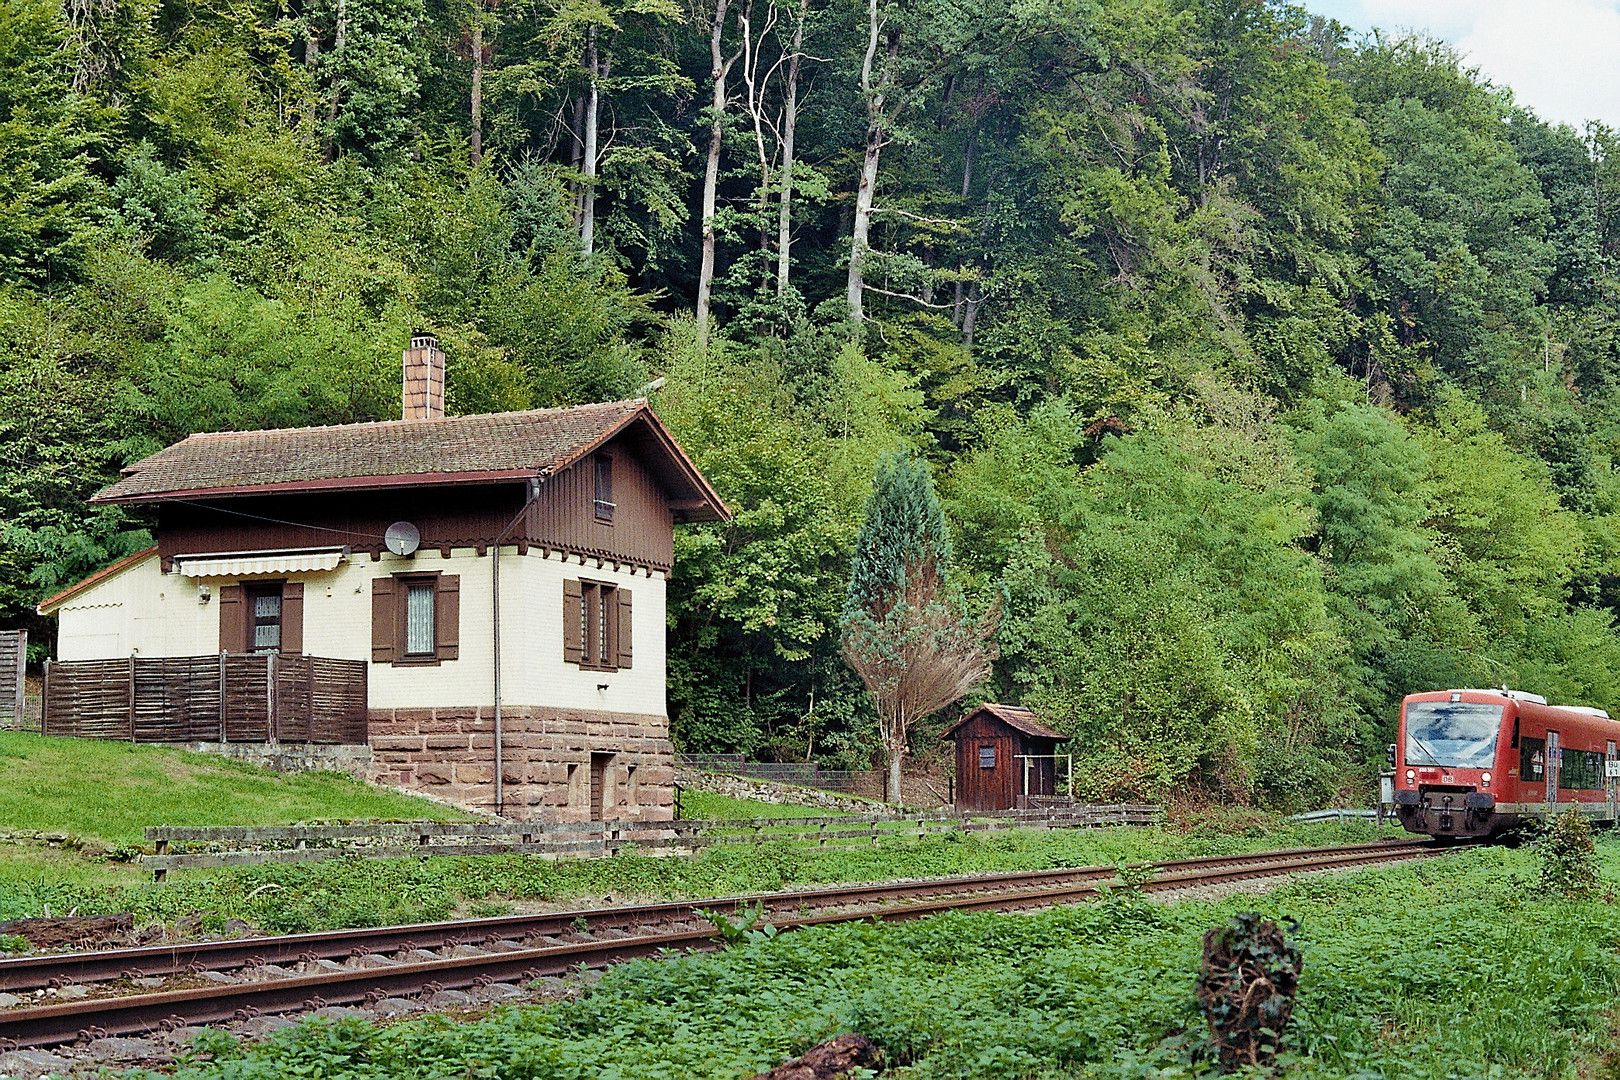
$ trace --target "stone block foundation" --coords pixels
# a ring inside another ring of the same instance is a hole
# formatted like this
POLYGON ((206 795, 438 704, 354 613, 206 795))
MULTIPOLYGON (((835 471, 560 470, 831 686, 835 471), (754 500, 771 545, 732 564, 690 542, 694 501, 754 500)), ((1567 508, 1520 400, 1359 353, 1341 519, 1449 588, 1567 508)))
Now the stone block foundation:
POLYGON ((493 709, 486 707, 447 709, 373 709, 368 713, 373 781, 418 791, 477 812, 496 813, 518 821, 667 821, 673 818, 674 757, 666 716, 518 706, 503 708, 502 766, 503 806, 495 807, 493 709))

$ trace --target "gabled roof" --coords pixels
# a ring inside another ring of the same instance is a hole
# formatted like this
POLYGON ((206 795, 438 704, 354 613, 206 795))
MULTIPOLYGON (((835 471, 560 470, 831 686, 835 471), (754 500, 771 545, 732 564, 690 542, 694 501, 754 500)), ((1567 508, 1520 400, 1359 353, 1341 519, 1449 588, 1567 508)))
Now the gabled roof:
POLYGON ((942 739, 950 738, 957 730, 981 713, 986 713, 1031 737, 1064 741, 1070 737, 1057 732, 1040 722, 1032 711, 1024 707, 992 703, 985 703, 967 713, 961 720, 941 734, 942 739))
POLYGON ((158 554, 158 547, 152 546, 125 557, 77 582, 38 603, 35 608, 40 615, 50 615, 65 602, 84 591, 114 576, 127 568, 158 554))
POLYGON ((195 434, 124 469, 124 478, 92 497, 92 504, 156 502, 311 491, 514 482, 547 477, 569 467, 611 439, 624 433, 668 492, 677 521, 712 521, 729 519, 728 509, 643 399, 553 409, 320 427, 195 434))

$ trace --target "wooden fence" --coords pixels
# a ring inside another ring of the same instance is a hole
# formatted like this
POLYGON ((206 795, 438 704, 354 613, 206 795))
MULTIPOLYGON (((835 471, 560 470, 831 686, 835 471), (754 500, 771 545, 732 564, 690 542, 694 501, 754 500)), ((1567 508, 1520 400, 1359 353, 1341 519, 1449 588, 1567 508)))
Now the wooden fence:
POLYGON ((142 742, 249 742, 364 743, 367 738, 367 662, 301 655, 223 653, 219 655, 61 662, 46 664, 42 730, 44 734, 142 742))
POLYGON ((162 882, 169 870, 315 862, 340 857, 376 858, 521 854, 550 858, 590 858, 611 856, 628 846, 690 853, 717 844, 781 842, 834 849, 910 841, 951 832, 991 831, 1011 828, 1044 829, 1156 823, 1163 820, 1163 809, 1152 805, 1109 805, 991 812, 907 814, 711 821, 510 823, 506 822, 430 822, 242 827, 148 827, 145 838, 154 844, 155 854, 141 856, 140 863, 162 882), (208 850, 172 851, 172 844, 208 850))
POLYGON ((0 631, 0 728, 16 728, 24 726, 25 716, 25 682, 27 647, 27 632, 22 630, 0 631))

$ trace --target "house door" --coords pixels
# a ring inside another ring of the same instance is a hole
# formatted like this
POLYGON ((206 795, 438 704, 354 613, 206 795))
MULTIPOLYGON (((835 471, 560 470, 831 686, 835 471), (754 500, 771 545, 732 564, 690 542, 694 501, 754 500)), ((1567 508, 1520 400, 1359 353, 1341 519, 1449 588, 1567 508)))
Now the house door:
POLYGON ((248 651, 254 653, 275 653, 281 651, 283 642, 283 616, 284 612, 282 584, 278 582, 270 585, 255 585, 243 587, 246 606, 248 651))
POLYGON ((610 753, 592 753, 590 779, 591 820, 596 821, 604 820, 606 803, 608 797, 607 770, 614 756, 610 753))

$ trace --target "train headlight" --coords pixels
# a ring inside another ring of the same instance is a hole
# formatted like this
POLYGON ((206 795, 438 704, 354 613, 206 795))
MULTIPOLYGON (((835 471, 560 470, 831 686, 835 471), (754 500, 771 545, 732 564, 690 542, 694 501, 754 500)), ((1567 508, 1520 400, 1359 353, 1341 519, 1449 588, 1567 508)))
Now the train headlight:
POLYGON ((1415 780, 1416 773, 1414 769, 1408 769, 1406 773, 1406 778, 1409 782, 1415 780))
POLYGON ((1490 772, 1484 772, 1481 776, 1481 781, 1482 787, 1490 784, 1492 778, 1490 772))

